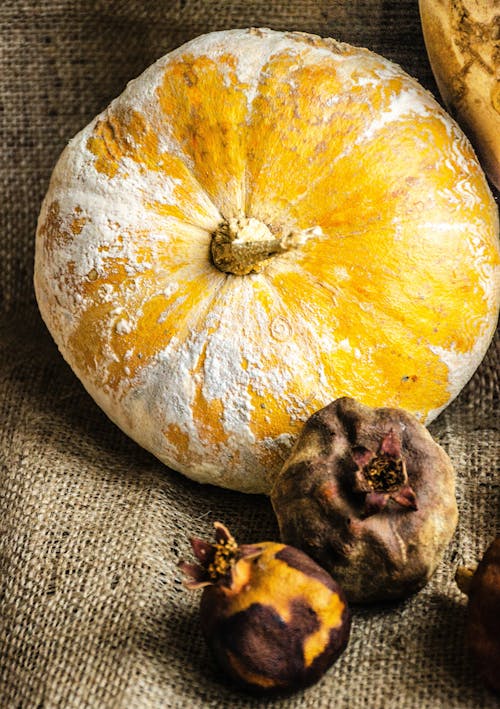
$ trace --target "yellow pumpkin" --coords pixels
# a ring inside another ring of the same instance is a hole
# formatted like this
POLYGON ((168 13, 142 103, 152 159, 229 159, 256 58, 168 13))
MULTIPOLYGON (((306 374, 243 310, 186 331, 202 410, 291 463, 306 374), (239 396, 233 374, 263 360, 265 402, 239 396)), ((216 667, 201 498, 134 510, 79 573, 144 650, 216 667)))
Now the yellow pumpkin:
POLYGON ((119 427, 168 465, 194 479, 249 492, 267 492, 305 419, 332 400, 345 394, 371 406, 401 406, 428 423, 456 396, 482 359, 494 332, 499 302, 498 215, 484 175, 466 138, 428 92, 396 65, 367 50, 310 35, 257 29, 224 31, 201 36, 158 60, 67 145, 54 171, 39 219, 35 268, 36 295, 44 319, 62 353, 93 398, 119 427))

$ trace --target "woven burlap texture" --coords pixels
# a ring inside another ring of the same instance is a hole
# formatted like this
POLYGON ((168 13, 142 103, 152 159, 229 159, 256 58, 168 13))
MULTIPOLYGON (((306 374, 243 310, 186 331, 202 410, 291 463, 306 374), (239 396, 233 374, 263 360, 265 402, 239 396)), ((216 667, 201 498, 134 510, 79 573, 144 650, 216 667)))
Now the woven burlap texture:
POLYGON ((422 592, 400 604, 354 610, 352 635, 347 651, 317 685, 292 697, 265 702, 234 691, 220 676, 200 634, 197 616, 198 594, 185 591, 177 566, 178 559, 191 557, 187 534, 211 537, 213 520, 225 521, 241 542, 277 538, 278 532, 268 499, 200 486, 167 469, 122 434, 94 404, 60 356, 39 317, 31 288, 36 218, 52 168, 65 143, 151 62, 185 41, 206 31, 251 25, 313 32, 371 48, 396 61, 436 94, 422 39, 416 0, 294 0, 271 3, 260 0, 110 0, 4 0, 0 5, 0 119, 2 143, 0 178, 2 221, 0 256, 0 709, 65 708, 255 707, 260 706, 355 709, 496 707, 500 700, 481 685, 468 650, 464 647, 465 601, 453 582, 457 564, 474 562, 499 530, 499 338, 463 393, 431 426, 432 433, 448 452, 456 468, 460 518, 458 530, 434 578, 422 592))

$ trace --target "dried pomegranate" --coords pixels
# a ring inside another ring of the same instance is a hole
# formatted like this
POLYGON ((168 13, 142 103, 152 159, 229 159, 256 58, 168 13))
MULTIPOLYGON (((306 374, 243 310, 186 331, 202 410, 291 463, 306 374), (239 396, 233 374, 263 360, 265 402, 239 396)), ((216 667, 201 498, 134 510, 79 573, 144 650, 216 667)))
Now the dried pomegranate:
POLYGON ((239 546, 223 524, 215 523, 216 533, 215 545, 196 538, 190 541, 199 564, 181 563, 180 567, 189 578, 186 584, 190 589, 203 588, 200 609, 201 628, 206 639, 220 665, 229 677, 245 688, 260 693, 289 692, 311 684, 318 680, 346 648, 350 629, 350 615, 343 592, 329 574, 301 551, 280 543, 270 542, 239 546))
POLYGON ((467 640, 476 658, 478 671, 480 675, 491 688, 500 693, 500 535, 490 545, 475 570, 460 568, 457 572, 457 582, 462 591, 468 595, 467 640))
POLYGON ((352 603, 400 598, 420 589, 430 578, 454 532, 458 515, 454 489, 455 479, 453 468, 447 455, 415 417, 402 409, 369 407, 344 396, 309 417, 272 490, 271 499, 278 520, 283 541, 302 549, 331 573, 339 582, 352 603))

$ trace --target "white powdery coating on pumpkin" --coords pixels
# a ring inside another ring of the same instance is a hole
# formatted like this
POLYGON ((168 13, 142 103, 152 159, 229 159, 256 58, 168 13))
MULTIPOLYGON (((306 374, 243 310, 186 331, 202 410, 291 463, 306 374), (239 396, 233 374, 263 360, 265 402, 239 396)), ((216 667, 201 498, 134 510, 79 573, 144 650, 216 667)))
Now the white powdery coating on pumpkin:
POLYGON ((395 93, 391 97, 388 109, 375 119, 371 123, 363 133, 356 140, 357 145, 362 142, 371 140, 379 131, 387 126, 387 124, 399 121, 403 119, 407 120, 416 116, 426 117, 430 116, 432 112, 435 112, 435 106, 428 101, 425 101, 425 95, 421 89, 411 87, 401 92, 395 93))
MULTIPOLYGON (((163 246, 187 228, 179 220, 157 214, 147 205, 152 204, 176 206, 178 202, 175 192, 178 180, 163 173, 148 170, 147 179, 140 164, 125 155, 120 159, 117 173, 111 178, 95 168, 95 155, 88 149, 88 142, 98 122, 119 111, 134 110, 148 117, 148 121, 160 128, 158 136, 161 149, 189 163, 181 146, 171 137, 169 124, 160 113, 157 92, 163 77, 163 66, 172 58, 168 56, 161 59, 137 79, 129 83, 125 92, 72 139, 61 155, 51 180, 51 184, 39 216, 39 227, 43 225, 52 204, 57 201, 62 232, 70 233, 71 223, 76 216, 84 222, 81 231, 65 242, 64 247, 52 249, 50 262, 46 259, 41 244, 37 243, 37 293, 45 319, 58 318, 57 313, 49 314, 49 292, 57 297, 60 325, 54 328, 54 336, 60 347, 66 344, 84 312, 93 304, 79 293, 79 282, 85 282, 90 273, 104 278, 108 275, 109 265, 117 261, 123 263, 129 277, 156 266, 158 260, 155 245, 163 246), (154 263, 143 259, 140 240, 129 238, 142 230, 148 232, 147 244, 152 253, 154 263), (73 288, 67 287, 66 278, 70 270, 73 288)), ((209 233, 222 220, 218 211, 201 188, 192 197, 192 204, 206 211, 207 217, 203 219, 197 209, 191 217, 207 232, 195 234, 192 228, 190 237, 209 241, 209 233)), ((159 279, 159 289, 170 286, 169 282, 159 279)), ((102 302, 109 301, 110 293, 102 292, 102 302)), ((111 332, 115 323, 109 322, 106 329, 111 332)))
POLYGON ((487 336, 478 340, 478 345, 469 352, 459 352, 454 349, 446 349, 442 347, 430 345, 429 349, 440 358, 440 359, 448 368, 448 387, 452 399, 455 398, 480 364, 491 337, 488 332, 487 336))
POLYGON ((129 320, 123 318, 116 323, 115 328, 116 332, 120 335, 132 333, 133 329, 133 323, 129 320))
MULTIPOLYGON (((131 430, 133 437, 172 467, 201 482, 209 482, 252 492, 261 492, 269 489, 269 476, 278 472, 266 470, 261 461, 263 451, 272 451, 278 461, 283 460, 293 441, 293 435, 281 433, 258 441, 252 429, 255 414, 251 395, 252 391, 266 399, 271 394, 288 413, 290 420, 305 420, 312 412, 305 402, 289 390, 292 378, 299 370, 306 375, 312 368, 308 359, 311 350, 292 337, 282 342, 272 337, 272 324, 274 319, 255 299, 254 284, 263 284, 260 275, 242 279, 230 276, 224 293, 184 342, 174 338, 141 373, 132 390, 121 402, 125 418, 118 411, 116 415, 120 425, 131 430), (222 408, 221 423, 226 440, 217 445, 208 443, 204 431, 205 422, 194 419, 195 401, 200 391, 206 402, 220 401, 222 408), (172 425, 188 437, 191 463, 183 463, 181 454, 165 434, 172 425), (235 307, 239 313, 235 322, 235 307)), ((326 403, 333 397, 318 366, 313 383, 316 394, 326 403)))
MULTIPOLYGON (((232 37, 238 40, 232 44, 230 53, 236 60, 236 76, 247 98, 247 105, 249 109, 256 94, 262 74, 262 70, 273 56, 284 52, 297 54, 304 49, 303 45, 299 45, 291 39, 288 35, 267 29, 249 30, 241 30, 237 29, 211 33, 196 39, 180 48, 177 56, 191 53, 195 56, 211 56, 215 58, 228 54, 228 39, 232 37)), ((229 75, 231 69, 221 62, 219 66, 220 71, 228 75, 228 82, 232 82, 229 75)))
MULTIPOLYGON (((157 290, 161 294, 173 293, 178 286, 170 281, 172 276, 160 266, 170 243, 185 233, 193 244, 193 259, 198 253, 204 255, 209 243, 209 235, 206 230, 182 223, 177 219, 157 215, 146 207, 145 201, 162 195, 162 203, 175 205, 174 184, 154 173, 145 181, 136 162, 129 159, 122 160, 122 169, 111 179, 95 170, 86 146, 88 129, 73 141, 73 149, 65 151, 58 168, 57 178, 61 185, 56 184, 51 193, 59 206, 62 232, 70 233, 70 225, 75 216, 75 205, 79 209, 78 216, 84 223, 79 234, 75 234, 62 248, 53 250, 50 261, 44 264, 40 293, 42 298, 44 289, 51 290, 57 296, 60 312, 64 314, 64 326, 56 328, 58 345, 67 344, 82 315, 94 303, 78 293, 80 285, 86 282, 91 274, 96 278, 106 278, 115 263, 122 263, 127 276, 136 277, 148 270, 157 270, 157 290), (145 241, 151 257, 145 260, 141 240, 134 236, 142 230, 147 234, 145 241), (70 271, 74 287, 68 289, 65 278, 70 271), (84 185, 79 184, 83 173, 85 177, 84 185)), ((118 285, 115 290, 108 284, 100 290, 98 297, 102 303, 113 302, 113 297, 118 297, 126 303, 137 297, 136 283, 118 285)), ((102 323, 102 338, 110 337, 114 330, 123 334, 123 328, 116 330, 115 319, 107 317, 102 323)), ((134 312, 128 312, 129 332, 133 331, 143 309, 135 307, 134 312)), ((216 209, 212 206, 211 226, 217 223, 220 218, 216 209)), ((39 219, 42 224, 50 204, 47 199, 39 219)), ((99 375, 102 381, 106 380, 106 361, 102 362, 103 368, 99 375)), ((114 352, 107 346, 108 362, 115 361, 114 352)), ((148 293, 143 300, 143 305, 154 294, 148 293)))

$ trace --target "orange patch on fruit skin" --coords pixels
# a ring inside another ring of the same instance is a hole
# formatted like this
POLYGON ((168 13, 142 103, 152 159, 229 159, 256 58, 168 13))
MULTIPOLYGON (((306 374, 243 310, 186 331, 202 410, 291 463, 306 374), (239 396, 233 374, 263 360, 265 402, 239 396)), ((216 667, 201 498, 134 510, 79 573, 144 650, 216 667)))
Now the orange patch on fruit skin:
MULTIPOLYGON (((282 54, 272 58, 264 70, 258 93, 253 102, 253 111, 248 130, 248 144, 259 149, 249 153, 247 173, 248 192, 246 212, 265 221, 272 215, 277 221, 293 216, 300 229, 321 224, 316 213, 321 203, 315 199, 312 203, 311 214, 299 207, 317 182, 322 180, 332 173, 332 166, 341 155, 350 150, 369 120, 388 107, 392 94, 400 88, 401 80, 393 79, 376 91, 367 89, 356 99, 356 88, 348 89, 336 72, 334 63, 326 59, 316 65, 301 64, 297 56, 282 54)), ((327 203, 331 202, 331 195, 327 194, 327 203)))
MULTIPOLYGON (((252 567, 252 582, 231 597, 231 613, 235 614, 246 610, 254 604, 265 603, 272 599, 272 607, 286 624, 290 621, 293 609, 291 601, 299 599, 308 605, 316 615, 319 627, 303 639, 304 667, 309 667, 312 663, 328 646, 331 631, 341 627, 346 605, 338 594, 331 591, 323 582, 277 558, 277 554, 284 549, 283 543, 265 542, 258 545, 264 550, 252 567), (280 584, 276 584, 275 579, 280 578, 280 584), (294 588, 294 594, 290 594, 290 588, 294 588)), ((242 559, 236 563, 236 575, 238 565, 244 566, 253 562, 242 559)))
POLYGON ((70 243, 74 234, 71 230, 67 232, 62 226, 62 221, 60 211, 60 205, 58 200, 53 200, 47 208, 45 219, 38 229, 39 237, 39 243, 41 243, 45 252, 50 256, 55 251, 64 247, 64 245, 70 243))
POLYGON ((80 234, 88 221, 88 218, 84 216, 81 216, 82 211, 80 207, 76 207, 74 211, 75 211, 75 215, 70 225, 70 229, 73 235, 76 236, 80 234))
POLYGON ((173 185, 172 189, 174 201, 165 202, 144 198, 145 206, 163 216, 171 216, 185 222, 203 225, 214 216, 207 211, 202 190, 183 160, 179 155, 160 149, 158 132, 154 125, 148 122, 145 116, 138 111, 132 109, 116 108, 114 112, 108 111, 106 117, 97 121, 92 134, 87 141, 87 147, 95 157, 94 166, 97 171, 106 175, 111 179, 120 174, 124 177, 128 176, 125 160, 129 159, 136 163, 141 173, 145 175, 149 172, 164 174, 173 185))
POLYGON ((149 126, 141 113, 133 109, 112 112, 108 111, 107 115, 97 121, 92 134, 87 141, 87 147, 95 156, 94 168, 112 178, 117 174, 123 163, 124 158, 129 158, 142 165, 149 170, 158 171, 158 137, 156 132, 149 126))
POLYGON ((278 686, 278 682, 276 679, 268 677, 267 676, 250 671, 244 662, 240 661, 236 655, 230 651, 227 651, 227 658, 237 676, 248 682, 250 686, 255 686, 268 689, 278 686))
POLYGON ((378 324, 374 326, 373 313, 364 309, 363 302, 370 303, 370 296, 361 294, 355 277, 340 288, 335 285, 332 271, 318 283, 308 278, 302 271, 280 273, 274 277, 274 284, 289 308, 291 316, 307 322, 314 319, 314 335, 311 341, 304 340, 304 350, 314 353, 310 366, 307 361, 304 366, 317 368, 318 359, 322 365, 324 378, 336 396, 350 395, 370 402, 380 400, 388 390, 394 393, 394 405, 409 406, 425 415, 436 406, 436 401, 443 405, 449 398, 447 368, 435 354, 411 332, 405 320, 405 307, 396 308, 392 316, 385 316, 381 310, 378 324), (420 381, 410 386, 401 380, 407 372, 416 370, 422 373, 420 381), (330 343, 331 352, 324 348, 330 343), (317 306, 311 311, 312 302, 317 306))
MULTIPOLYGON (((167 440, 171 443, 175 451, 175 455, 179 461, 188 460, 196 456, 192 449, 193 448, 190 435, 184 431, 175 423, 171 423, 163 432, 163 434, 167 440)), ((202 462, 200 454, 199 456, 198 454, 199 462, 202 462)))
POLYGON ((166 66, 162 83, 157 92, 160 106, 166 118, 173 115, 177 118, 171 127, 174 136, 191 162, 193 175, 226 218, 237 215, 244 187, 245 155, 244 128, 247 116, 247 103, 244 85, 238 82, 235 70, 235 58, 230 54, 221 54, 216 61, 206 56, 196 56, 185 54, 178 60, 171 62, 166 66))
POLYGON ((204 298, 210 283, 209 275, 200 275, 196 280, 185 282, 169 296, 157 292, 156 273, 153 269, 131 278, 127 273, 125 265, 113 260, 113 272, 85 283, 84 292, 90 304, 82 315, 70 339, 77 367, 89 377, 97 387, 105 387, 120 392, 123 397, 133 385, 135 377, 157 357, 159 351, 166 347, 174 336, 182 342, 188 335, 187 329, 190 318, 204 298), (114 313, 115 302, 102 302, 99 291, 104 283, 114 286, 117 298, 123 299, 122 293, 139 278, 141 288, 136 288, 127 296, 127 306, 114 313))

